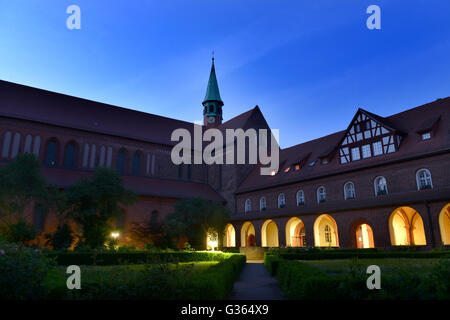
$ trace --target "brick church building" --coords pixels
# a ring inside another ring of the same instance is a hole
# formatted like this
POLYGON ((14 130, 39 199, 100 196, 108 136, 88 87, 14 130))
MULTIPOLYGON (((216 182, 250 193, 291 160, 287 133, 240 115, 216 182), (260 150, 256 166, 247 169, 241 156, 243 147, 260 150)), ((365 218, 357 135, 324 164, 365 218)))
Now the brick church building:
MULTIPOLYGON (((144 223, 148 221, 162 221, 165 215, 173 210, 174 203, 184 198, 201 197, 225 202, 233 214, 224 232, 223 247, 251 247, 305 246, 366 248, 411 245, 431 247, 450 244, 450 98, 441 99, 388 117, 383 117, 359 108, 345 130, 281 150, 279 170, 270 175, 260 175, 260 164, 188 164, 174 165, 171 160, 171 151, 176 142, 170 140, 172 132, 180 127, 193 132, 193 123, 163 117, 0 80, 0 161, 6 163, 21 153, 30 152, 37 155, 42 164, 42 171, 48 183, 64 189, 81 178, 91 176, 97 167, 109 167, 118 171, 123 179, 125 187, 140 195, 137 203, 124 209, 125 217, 120 223, 120 243, 130 243, 129 230, 133 223, 144 223)), ((258 106, 224 122, 222 111, 224 105, 219 92, 213 61, 203 108, 204 123, 201 129, 216 128, 223 132, 227 129, 271 129, 258 106)), ((51 213, 45 214, 30 207, 29 212, 36 229, 44 233, 54 232, 58 223, 57 217, 51 213)))

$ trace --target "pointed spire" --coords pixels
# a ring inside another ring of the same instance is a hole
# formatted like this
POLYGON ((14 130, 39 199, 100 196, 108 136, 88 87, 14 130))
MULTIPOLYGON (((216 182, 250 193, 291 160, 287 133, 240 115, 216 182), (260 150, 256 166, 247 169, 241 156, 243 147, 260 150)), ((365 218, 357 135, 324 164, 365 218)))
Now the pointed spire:
POLYGON ((212 61, 212 65, 209 79, 206 94, 203 103, 204 103, 208 101, 218 101, 222 103, 223 105, 220 95, 217 80, 215 71, 214 60, 214 53, 213 51, 212 61))

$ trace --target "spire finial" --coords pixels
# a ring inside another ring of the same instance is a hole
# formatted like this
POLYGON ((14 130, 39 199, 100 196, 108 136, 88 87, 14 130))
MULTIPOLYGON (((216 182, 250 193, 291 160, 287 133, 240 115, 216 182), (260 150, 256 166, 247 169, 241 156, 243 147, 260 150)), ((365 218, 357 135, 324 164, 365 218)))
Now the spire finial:
POLYGON ((215 61, 214 54, 214 49, 212 52, 212 62, 214 65, 214 59, 215 61))

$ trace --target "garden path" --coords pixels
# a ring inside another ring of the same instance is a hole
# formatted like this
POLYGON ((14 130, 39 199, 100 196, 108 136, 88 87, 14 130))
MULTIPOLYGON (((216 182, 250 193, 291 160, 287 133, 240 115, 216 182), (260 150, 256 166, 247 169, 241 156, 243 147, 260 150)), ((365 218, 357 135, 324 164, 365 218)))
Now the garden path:
POLYGON ((275 277, 272 277, 264 265, 262 260, 249 260, 243 269, 237 281, 235 282, 234 287, 229 299, 232 300, 280 300, 284 299, 283 294, 275 277))

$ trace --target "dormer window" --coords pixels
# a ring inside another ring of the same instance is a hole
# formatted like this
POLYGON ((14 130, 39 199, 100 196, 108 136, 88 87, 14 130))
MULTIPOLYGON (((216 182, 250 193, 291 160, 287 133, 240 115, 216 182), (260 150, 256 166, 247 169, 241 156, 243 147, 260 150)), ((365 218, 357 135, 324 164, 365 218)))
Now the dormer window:
POLYGON ((311 166, 312 168, 315 164, 317 160, 315 160, 309 163, 310 168, 311 166))
POLYGON ((400 145, 400 132, 391 126, 388 120, 370 113, 361 109, 355 116, 341 141, 339 149, 339 153, 341 164, 345 164, 351 162, 369 158, 380 155, 396 152, 400 145))
POLYGON ((371 148, 370 144, 365 144, 367 145, 363 145, 361 149, 362 149, 362 156, 363 158, 367 158, 371 157, 371 148))
POLYGON ((431 132, 427 131, 429 132, 425 132, 421 134, 422 141, 431 139, 431 132))
POLYGON ((359 147, 356 147, 351 149, 352 161, 355 161, 360 159, 360 152, 359 147))
POLYGON ((295 171, 301 170, 300 169, 300 164, 296 164, 294 167, 295 171))
POLYGON ((323 158, 322 160, 322 164, 328 164, 328 158, 323 158))

